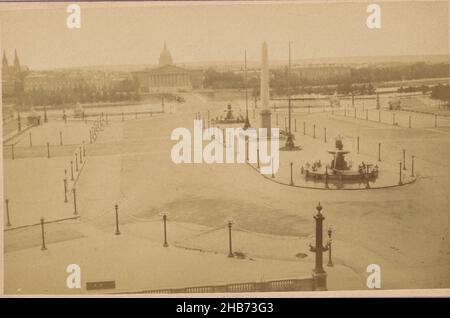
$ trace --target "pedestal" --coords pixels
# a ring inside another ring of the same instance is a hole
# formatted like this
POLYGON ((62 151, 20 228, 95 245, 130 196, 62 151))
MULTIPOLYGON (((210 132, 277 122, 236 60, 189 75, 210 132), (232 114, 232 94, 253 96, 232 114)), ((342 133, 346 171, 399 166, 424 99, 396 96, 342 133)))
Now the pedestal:
POLYGON ((264 109, 260 112, 261 118, 261 128, 265 128, 267 132, 267 138, 271 138, 271 113, 270 109, 264 109))
POLYGON ((314 291, 326 291, 327 289, 327 273, 325 272, 315 272, 314 269, 312 273, 314 284, 314 291))

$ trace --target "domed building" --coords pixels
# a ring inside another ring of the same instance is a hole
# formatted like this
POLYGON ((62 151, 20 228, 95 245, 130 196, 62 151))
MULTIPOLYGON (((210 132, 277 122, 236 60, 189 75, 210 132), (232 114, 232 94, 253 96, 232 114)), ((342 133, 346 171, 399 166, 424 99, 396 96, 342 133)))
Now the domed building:
POLYGON ((162 66, 171 65, 173 64, 172 57, 169 50, 167 48, 166 44, 164 44, 164 47, 162 52, 161 53, 159 60, 159 65, 162 66))
POLYGON ((136 72, 134 74, 139 83, 139 88, 141 93, 166 93, 184 91, 202 87, 202 71, 188 69, 174 65, 171 53, 165 43, 159 58, 159 66, 154 68, 136 72))

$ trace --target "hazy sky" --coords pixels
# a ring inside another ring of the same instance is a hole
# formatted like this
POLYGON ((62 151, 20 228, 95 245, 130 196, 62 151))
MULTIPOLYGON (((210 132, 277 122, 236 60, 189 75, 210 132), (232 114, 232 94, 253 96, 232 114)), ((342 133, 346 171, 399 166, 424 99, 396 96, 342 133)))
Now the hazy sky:
POLYGON ((377 2, 381 6, 382 28, 375 31, 366 27, 367 3, 294 3, 230 5, 187 4, 155 5, 142 3, 120 4, 104 3, 94 5, 81 2, 81 29, 71 30, 66 27, 66 3, 50 4, 21 4, 19 11, 16 4, 0 3, 0 13, 2 45, 11 61, 13 49, 17 48, 22 62, 31 68, 47 68, 89 65, 136 64, 156 64, 165 41, 176 63, 206 61, 231 61, 242 60, 245 48, 249 60, 258 61, 260 57, 260 46, 263 39, 269 44, 269 59, 287 59, 288 41, 292 41, 292 58, 367 56, 388 55, 449 54, 447 2, 409 2, 377 2))

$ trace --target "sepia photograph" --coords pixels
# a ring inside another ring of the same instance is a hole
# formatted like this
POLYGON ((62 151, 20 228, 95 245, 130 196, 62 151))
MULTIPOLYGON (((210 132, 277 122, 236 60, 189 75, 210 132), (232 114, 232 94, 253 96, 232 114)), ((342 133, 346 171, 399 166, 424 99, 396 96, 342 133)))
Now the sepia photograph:
MULTIPOLYGON (((450 122, 449 1, 213 1, 23 2, 0 2, 0 28, 2 115, 2 241, 3 295, 8 296, 165 296, 272 295, 277 292, 289 297, 345 292, 382 294, 388 290, 406 296, 411 290, 428 291, 450 297, 450 122)), ((194 308, 179 307, 185 313, 194 308)))

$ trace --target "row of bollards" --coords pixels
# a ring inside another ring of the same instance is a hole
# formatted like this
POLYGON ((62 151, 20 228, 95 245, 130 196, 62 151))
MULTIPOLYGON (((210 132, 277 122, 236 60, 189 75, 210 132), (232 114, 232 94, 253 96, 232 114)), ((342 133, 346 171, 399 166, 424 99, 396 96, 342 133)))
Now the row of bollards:
MULTIPOLYGON (((392 111, 392 122, 391 122, 393 126, 398 126, 398 122, 396 120, 396 113, 392 111)), ((438 114, 433 114, 434 118, 434 128, 438 128, 438 114)), ((408 117, 408 128, 412 128, 412 118, 410 114, 408 117)), ((381 115, 382 111, 378 109, 378 122, 382 123, 382 119, 381 115)), ((369 121, 369 116, 368 109, 363 110, 365 113, 365 120, 369 121)), ((354 118, 356 119, 360 119, 362 118, 358 118, 356 108, 354 108, 354 118)), ((347 110, 345 107, 344 112, 344 117, 347 117, 347 110)))
MULTIPOLYGON (((70 179, 72 182, 75 181, 75 175, 80 173, 83 164, 86 160, 86 147, 84 139, 81 145, 77 148, 74 154, 74 160, 70 160, 70 179)), ((96 120, 91 128, 90 133, 90 141, 91 143, 97 139, 98 132, 101 128, 103 119, 103 112, 99 119, 96 120)), ((64 178, 63 182, 64 186, 64 202, 67 203, 68 201, 67 193, 70 192, 68 188, 67 173, 67 168, 64 171, 64 178)), ((77 208, 76 189, 74 186, 71 190, 73 197, 73 207, 74 211, 73 214, 76 215, 78 214, 77 208)))
MULTIPOLYGON (((324 127, 323 132, 323 142, 326 143, 327 143, 327 129, 328 128, 324 127)), ((316 124, 313 124, 312 128, 313 128, 312 134, 312 138, 315 139, 316 139, 316 124)), ((306 121, 303 121, 303 135, 306 135, 306 121)))
MULTIPOLYGON (((310 245, 311 251, 316 253, 315 270, 317 272, 325 273, 322 267, 322 253, 328 251, 328 261, 327 266, 331 267, 333 266, 331 250, 332 238, 332 229, 330 226, 327 231, 328 237, 328 241, 325 246, 322 245, 323 223, 324 218, 321 213, 322 208, 319 202, 317 209, 317 215, 313 216, 316 222, 316 231, 315 235, 316 245, 314 246, 310 245)), ((235 256, 232 243, 232 229, 233 223, 232 219, 227 221, 228 235, 228 257, 231 258, 235 256)), ((162 213, 163 229, 163 247, 167 247, 169 246, 167 238, 167 213, 162 213)), ((44 217, 40 219, 42 241, 41 250, 43 251, 47 250, 45 236, 45 222, 44 217)), ((118 211, 118 203, 113 207, 115 208, 116 230, 115 235, 120 235, 118 211)))
MULTIPOLYGON (((99 129, 100 131, 102 127, 102 122, 105 120, 101 116, 100 120, 96 120, 90 130, 90 143, 92 143, 96 140, 98 133, 99 129)), ((50 142, 46 142, 46 146, 47 158, 51 158, 51 147, 50 142)), ((11 147, 11 157, 13 161, 16 158, 15 153, 15 146, 12 142, 11 147)), ((63 135, 62 131, 59 131, 59 145, 62 146, 64 145, 63 140, 63 135)), ((32 134, 30 131, 28 135, 29 137, 29 147, 33 147, 33 143, 32 134)), ((108 123, 108 116, 106 116, 106 123, 108 123)), ((84 140, 83 143, 84 145, 84 140)))
MULTIPOLYGON (((167 238, 167 213, 163 212, 162 214, 163 228, 163 247, 167 247, 169 246, 167 238)), ((119 208, 118 204, 115 204, 114 208, 115 212, 115 235, 120 235, 121 233, 119 227, 119 208)), ((229 235, 229 252, 228 257, 233 257, 231 235, 232 221, 228 221, 229 235)))

